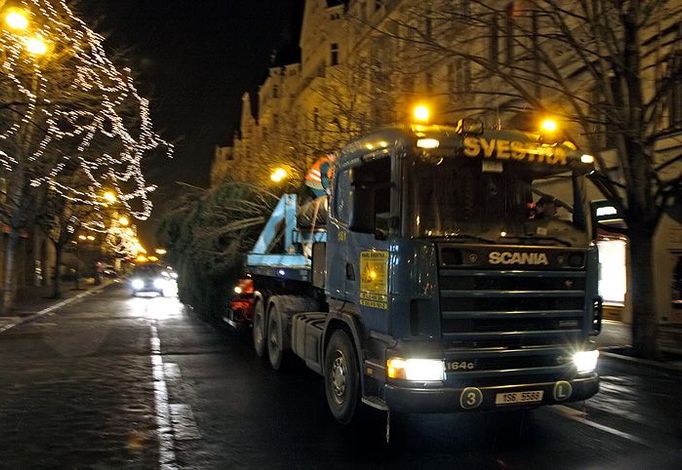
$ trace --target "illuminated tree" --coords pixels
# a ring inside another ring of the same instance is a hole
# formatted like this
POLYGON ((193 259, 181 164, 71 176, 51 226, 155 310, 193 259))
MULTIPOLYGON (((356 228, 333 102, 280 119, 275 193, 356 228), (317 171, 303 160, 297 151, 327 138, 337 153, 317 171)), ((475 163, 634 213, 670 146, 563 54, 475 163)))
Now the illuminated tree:
POLYGON ((20 4, 28 21, 25 28, 0 27, 3 72, 0 78, 0 167, 7 182, 7 199, 1 208, 4 221, 10 228, 10 238, 6 248, 5 279, 5 298, 12 291, 14 256, 20 229, 30 222, 39 188, 46 188, 77 205, 89 205, 101 209, 106 203, 101 196, 104 191, 114 191, 119 202, 134 216, 141 219, 149 217, 152 207, 148 194, 155 189, 146 183, 141 167, 143 156, 163 148, 169 156, 173 148, 154 132, 149 112, 149 101, 138 94, 130 69, 117 67, 106 55, 103 44, 104 38, 90 29, 83 21, 76 17, 63 0, 23 0, 20 4), (69 186, 74 165, 78 168, 79 182, 77 186, 69 186))

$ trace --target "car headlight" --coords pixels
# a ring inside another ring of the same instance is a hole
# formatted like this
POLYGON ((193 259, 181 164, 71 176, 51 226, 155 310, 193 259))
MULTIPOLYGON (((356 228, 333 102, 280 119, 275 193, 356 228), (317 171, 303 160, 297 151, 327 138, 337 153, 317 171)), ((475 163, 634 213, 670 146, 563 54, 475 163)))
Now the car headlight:
POLYGON ((160 289, 164 288, 165 286, 165 280, 162 278, 156 278, 153 283, 155 288, 160 289))
POLYGON ((596 369, 599 355, 599 350, 592 350, 590 351, 583 351, 574 353, 573 358, 573 362, 577 369, 578 373, 588 373, 593 371, 596 369))
POLYGON ((137 290, 140 289, 144 288, 144 281, 141 279, 133 279, 131 282, 132 287, 137 290))
POLYGON ((412 359, 392 358, 387 361, 387 374, 389 378, 402 379, 413 381, 437 381, 444 380, 445 376, 445 370, 443 360, 421 359, 412 359))

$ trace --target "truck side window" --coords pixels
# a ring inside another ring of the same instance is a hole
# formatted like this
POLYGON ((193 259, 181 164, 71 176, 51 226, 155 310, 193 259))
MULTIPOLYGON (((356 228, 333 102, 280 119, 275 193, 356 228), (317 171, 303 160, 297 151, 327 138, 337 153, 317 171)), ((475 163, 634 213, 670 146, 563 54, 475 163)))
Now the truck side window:
POLYGON ((351 228, 359 232, 374 233, 377 228, 378 215, 390 215, 390 191, 391 185, 390 158, 383 158, 378 160, 367 162, 358 167, 354 167, 350 176, 352 200, 351 228))
POLYGON ((350 224, 351 204, 351 187, 349 174, 350 170, 346 169, 338 173, 335 178, 336 182, 335 195, 334 193, 335 208, 335 212, 334 214, 338 220, 345 224, 350 224))

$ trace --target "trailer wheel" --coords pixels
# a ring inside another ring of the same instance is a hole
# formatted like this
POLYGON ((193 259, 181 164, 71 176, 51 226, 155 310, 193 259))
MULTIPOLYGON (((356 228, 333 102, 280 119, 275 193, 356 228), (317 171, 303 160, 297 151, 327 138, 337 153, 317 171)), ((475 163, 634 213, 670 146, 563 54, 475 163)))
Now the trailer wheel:
POLYGON ((257 356, 262 357, 265 352, 266 340, 265 342, 266 333, 265 329, 264 300, 262 299, 257 301, 254 309, 253 324, 253 337, 254 349, 257 356))
POLYGON ((267 323, 267 344, 269 360, 271 365, 274 370, 278 370, 282 367, 283 353, 283 326, 277 302, 272 302, 269 311, 267 323))
POLYGON ((357 355, 352 340, 344 330, 340 329, 333 333, 326 348, 324 364, 325 391, 329 408, 336 420, 342 424, 348 424, 352 419, 358 403, 360 378, 357 363, 357 355))

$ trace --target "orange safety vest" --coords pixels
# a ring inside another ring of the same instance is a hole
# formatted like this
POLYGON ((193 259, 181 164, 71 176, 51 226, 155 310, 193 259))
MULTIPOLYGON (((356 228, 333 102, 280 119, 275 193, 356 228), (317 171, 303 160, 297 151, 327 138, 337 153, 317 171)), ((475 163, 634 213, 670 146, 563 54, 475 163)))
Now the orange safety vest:
POLYGON ((323 165, 327 164, 326 176, 330 182, 333 177, 333 161, 334 159, 332 155, 325 155, 317 160, 311 167, 305 177, 305 181, 306 185, 314 189, 323 190, 322 179, 322 169, 323 165))

